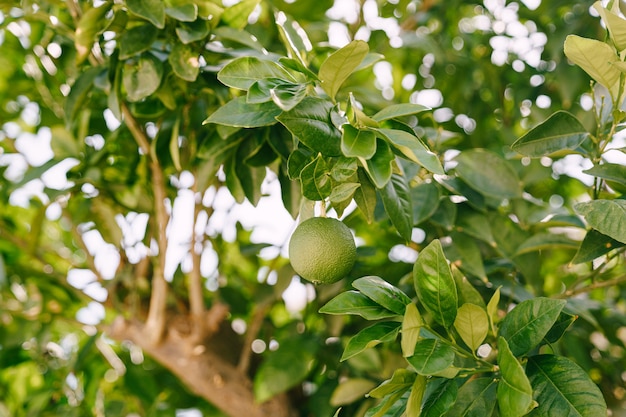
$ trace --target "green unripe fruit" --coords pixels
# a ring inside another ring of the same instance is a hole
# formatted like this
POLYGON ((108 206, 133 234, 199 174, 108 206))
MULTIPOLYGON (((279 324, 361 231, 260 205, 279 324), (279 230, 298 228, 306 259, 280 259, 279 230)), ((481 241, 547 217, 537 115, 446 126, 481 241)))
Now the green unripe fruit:
POLYGON ((317 284, 330 284, 338 281, 347 275, 351 270, 356 260, 356 248, 353 236, 348 227, 340 221, 332 218, 313 217, 302 222, 295 230, 291 237, 289 244, 289 255, 291 264, 295 271, 303 278, 317 284))

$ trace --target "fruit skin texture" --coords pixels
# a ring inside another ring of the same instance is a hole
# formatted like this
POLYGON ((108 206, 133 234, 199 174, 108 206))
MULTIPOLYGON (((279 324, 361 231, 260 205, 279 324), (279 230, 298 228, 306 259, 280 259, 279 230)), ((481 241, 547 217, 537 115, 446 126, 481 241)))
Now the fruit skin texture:
POLYGON ((340 221, 332 218, 314 217, 306 220, 297 227, 291 237, 289 244, 289 253, 291 265, 299 276, 316 284, 330 284, 338 281, 347 275, 353 267, 356 260, 356 248, 353 236, 348 227, 340 221))

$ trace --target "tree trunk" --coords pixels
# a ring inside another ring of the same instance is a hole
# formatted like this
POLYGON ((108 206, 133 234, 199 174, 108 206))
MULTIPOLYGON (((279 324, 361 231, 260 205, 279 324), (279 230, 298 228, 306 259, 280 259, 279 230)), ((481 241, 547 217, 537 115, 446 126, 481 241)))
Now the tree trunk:
POLYGON ((264 403, 260 404, 255 401, 250 377, 239 370, 233 359, 237 358, 239 349, 219 334, 215 334, 201 342, 194 341, 192 337, 186 337, 177 332, 175 327, 168 326, 168 332, 159 344, 150 344, 150 339, 145 334, 145 326, 140 323, 126 321, 120 318, 111 327, 108 332, 109 336, 119 341, 128 340, 140 347, 150 356, 172 372, 193 392, 207 400, 226 414, 233 417, 296 417, 298 414, 291 404, 286 394, 277 395, 264 403), (227 343, 231 346, 219 346, 227 343), (225 357, 224 352, 232 357, 225 357))

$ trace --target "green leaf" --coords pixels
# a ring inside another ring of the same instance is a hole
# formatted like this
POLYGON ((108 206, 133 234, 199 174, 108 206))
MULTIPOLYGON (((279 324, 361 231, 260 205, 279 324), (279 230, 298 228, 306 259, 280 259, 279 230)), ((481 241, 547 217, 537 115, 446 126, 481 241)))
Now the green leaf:
POLYGON ((415 187, 411 188, 410 192, 413 215, 413 224, 418 225, 432 216, 438 210, 440 199, 440 191, 438 186, 433 182, 425 182, 415 187))
POLYGON ((626 200, 603 200, 603 199, 575 204, 574 209, 583 216, 589 225, 601 233, 622 243, 626 243, 626 200))
POLYGON ((497 381, 492 378, 477 378, 475 379, 470 379, 459 389, 456 401, 454 405, 446 415, 446 417, 479 417, 492 416, 496 401, 496 393, 497 381))
POLYGON ((388 395, 402 390, 406 390, 411 387, 416 377, 415 373, 409 370, 401 368, 397 368, 394 372, 391 378, 384 381, 378 386, 369 392, 367 396, 374 398, 382 398, 388 395))
POLYGON ((246 102, 246 98, 242 96, 233 99, 220 107, 205 120, 203 124, 212 123, 230 126, 248 128, 266 126, 271 125, 276 123, 276 119, 283 111, 272 102, 256 104, 250 104, 246 102))
POLYGON ((566 416, 588 417, 603 416, 607 415, 607 407, 602 393, 596 384, 592 381, 584 370, 567 358, 560 356, 546 354, 529 357, 526 367, 526 372, 534 391, 535 399, 539 405, 532 415, 541 416, 549 416, 553 415, 566 416))
POLYGON ((72 86, 64 107, 65 109, 65 116, 67 121, 74 120, 78 112, 83 109, 89 93, 92 89, 95 78, 101 73, 103 69, 98 67, 91 67, 80 74, 72 86))
POLYGON ((375 382, 369 379, 361 378, 350 378, 339 383, 333 392, 330 398, 330 403, 333 407, 350 404, 364 397, 376 384, 375 382))
POLYGON ((144 24, 142 25, 136 26, 123 32, 120 36, 119 41, 120 51, 119 58, 123 60, 132 57, 150 49, 157 38, 158 34, 158 29, 154 26, 150 24, 144 24))
POLYGON ((384 140, 377 139, 376 152, 372 158, 367 160, 359 159, 364 167, 369 176, 376 188, 381 189, 389 182, 392 176, 392 163, 395 159, 388 144, 384 140))
POLYGON ((606 254, 614 249, 625 246, 625 244, 601 233, 594 229, 592 229, 587 232, 576 254, 571 262, 575 264, 590 262, 599 257, 606 254))
POLYGON ((322 83, 322 87, 333 101, 339 89, 346 79, 350 76, 363 60, 369 51, 369 47, 366 42, 357 40, 351 42, 347 45, 332 54, 321 64, 318 76, 322 83))
POLYGON ((496 246, 496 242, 492 233, 490 221, 483 213, 477 211, 465 204, 458 205, 458 209, 456 230, 481 240, 492 246, 496 246))
POLYGON ((311 42, 303 28, 294 20, 289 17, 283 12, 278 12, 276 16, 275 22, 278 28, 279 34, 287 51, 289 58, 296 60, 304 67, 306 68, 307 54, 312 48, 311 42))
POLYGON ((593 176, 602 178, 610 182, 613 182, 626 187, 626 167, 625 165, 610 163, 604 163, 602 164, 593 166, 592 168, 582 171, 585 173, 593 176))
MULTIPOLYGON (((623 51, 626 47, 626 21, 617 14, 614 13, 605 8, 600 1, 596 1, 593 6, 595 10, 599 13, 608 30, 612 40, 618 51, 623 51)), ((619 5, 617 10, 619 13, 619 5)))
POLYGON ((199 55, 189 46, 178 42, 172 49, 168 57, 168 61, 172 67, 173 72, 182 79, 189 82, 194 82, 199 74, 199 55))
POLYGON ((501 377, 497 389, 497 400, 501 417, 521 417, 525 415, 534 407, 532 395, 533 391, 530 383, 521 364, 513 354, 509 348, 508 344, 504 338, 499 337, 498 342, 498 365, 500 369, 501 377))
POLYGON ((442 378, 429 381, 424 397, 425 397, 422 407, 420 417, 442 417, 452 407, 456 400, 458 393, 458 387, 456 379, 440 379, 442 378))
POLYGON ((260 0, 243 0, 225 9, 220 19, 231 27, 237 29, 243 29, 248 23, 248 18, 260 2, 260 0))
POLYGON ((361 212, 362 212, 368 224, 372 223, 374 219, 374 215, 377 199, 376 189, 363 169, 358 169, 357 174, 359 182, 361 185, 356 191, 354 195, 354 199, 361 212))
POLYGON ((452 263, 451 268, 452 274, 456 284, 459 301, 459 306, 468 303, 473 304, 481 307, 485 307, 485 303, 481 295, 471 283, 457 267, 452 263))
POLYGON ((150 54, 146 54, 141 56, 139 60, 134 65, 130 64, 125 64, 123 72, 123 84, 127 94, 128 101, 135 102, 139 101, 153 94, 160 87, 163 71, 163 65, 158 59, 150 54))
POLYGON ((330 203, 341 203, 346 201, 351 200, 355 192, 361 185, 358 183, 342 183, 337 186, 333 187, 329 197, 330 203))
POLYGON ((501 322, 499 331, 499 335, 506 339, 511 350, 515 356, 521 356, 527 354, 541 342, 558 318, 561 311, 566 304, 566 300, 558 300, 541 297, 523 301, 510 311, 501 322))
POLYGON ((501 199, 505 199, 521 197, 521 190, 520 181, 513 167, 504 159, 496 153, 483 149, 471 149, 460 153, 455 159, 458 163, 455 169, 458 175, 473 188, 486 196, 501 199))
POLYGON ((405 359, 411 364, 418 374, 427 376, 435 374, 444 370, 452 365, 455 356, 453 348, 449 345, 442 342, 438 339, 421 339, 416 344, 414 355, 405 359))
POLYGON ((192 22, 196 20, 198 16, 198 6, 195 4, 190 2, 175 0, 165 1, 165 11, 166 15, 172 17, 172 18, 182 22, 192 22))
POLYGON ((176 33, 180 41, 184 44, 189 44, 201 40, 205 38, 209 35, 210 31, 210 23, 202 19, 199 19, 193 22, 182 23, 176 27, 176 33))
POLYGON ((345 158, 341 157, 336 160, 331 169, 331 175, 334 180, 338 182, 353 181, 358 168, 357 160, 354 158, 345 158))
POLYGON ((613 48, 607 43, 574 35, 567 35, 564 45, 564 53, 569 59, 584 70, 590 76, 609 90, 614 102, 617 98, 619 86, 620 72, 613 63, 620 60, 613 48))
POLYGON ((392 174, 390 180, 385 187, 380 190, 380 194, 385 210, 394 226, 407 243, 411 240, 413 221, 411 202, 408 185, 404 176, 399 174, 392 174))
POLYGON ((558 111, 542 123, 535 127, 512 144, 511 148, 521 154, 532 157, 539 157, 549 155, 556 152, 576 149, 589 137, 589 133, 577 118, 568 112, 562 111, 558 111))
POLYGON ((311 97, 307 97, 300 102, 296 107, 289 111, 281 114, 277 119, 295 136, 308 147, 317 152, 321 152, 324 156, 341 156, 341 132, 332 125, 330 118, 330 112, 333 106, 332 103, 322 99, 311 97))
POLYGON ((419 104, 407 103, 403 103, 401 104, 396 104, 385 107, 373 116, 371 117, 375 120, 379 122, 390 119, 406 116, 412 115, 426 111, 431 110, 430 108, 419 104))
POLYGON ((314 201, 319 201, 323 200, 330 195, 332 188, 328 166, 322 156, 318 155, 315 159, 303 168, 301 174, 301 183, 303 196, 308 199, 314 201))
POLYGON ((376 136, 373 132, 366 130, 359 130, 348 124, 343 126, 343 130, 341 142, 341 149, 343 154, 347 157, 361 157, 367 159, 371 158, 376 153, 376 136))
POLYGON ((466 303, 459 307, 457 313, 454 323, 455 328, 467 346, 474 352, 475 352, 484 341, 489 331, 489 322, 487 314, 483 308, 473 304, 466 303))
POLYGON ((379 133, 397 149, 401 154, 405 158, 419 164, 429 171, 435 174, 439 174, 443 175, 445 173, 438 156, 434 153, 417 137, 405 131, 396 129, 387 129, 383 128, 374 130, 379 133))
POLYGON ((579 243, 571 239, 564 234, 550 233, 540 233, 533 235, 522 243, 517 249, 516 256, 531 252, 538 251, 556 249, 568 249, 575 250, 579 247, 579 243))
POLYGON ((411 389, 408 400, 407 399, 406 414, 408 416, 416 416, 420 415, 422 402, 426 389, 427 384, 429 380, 424 376, 420 375, 416 377, 411 389))
POLYGON ((347 291, 339 294, 325 304, 319 311, 321 313, 336 315, 342 315, 347 314, 358 315, 368 320, 376 320, 386 318, 396 317, 397 314, 384 308, 358 291, 347 291))
POLYGON ((432 315, 435 321, 448 328, 453 324, 457 314, 458 297, 455 283, 450 268, 444 255, 440 240, 434 240, 420 252, 417 260, 414 266, 413 273, 415 289, 419 300, 432 315))
POLYGON ((352 286, 371 299, 383 307, 400 315, 404 314, 407 305, 411 303, 411 299, 402 291, 381 278, 376 276, 368 276, 359 278, 352 282, 352 286))
POLYGON ((163 29, 165 25, 165 6, 163 1, 157 0, 127 0, 126 5, 132 13, 142 18, 151 22, 155 26, 160 29, 163 29))
POLYGON ((495 328, 495 324, 498 319, 498 311, 500 299, 500 286, 494 292, 492 296, 487 305, 487 311, 492 332, 495 336, 496 333, 495 328))
POLYGON ((76 49, 77 55, 76 59, 79 64, 83 62, 89 55, 96 39, 95 39, 97 35, 105 30, 105 28, 109 23, 105 16, 112 6, 111 2, 105 2, 98 7, 91 8, 83 14, 78 22, 74 38, 74 44, 76 49))
POLYGON ((566 313, 562 311, 559 316, 557 320, 548 333, 546 334, 545 339, 548 343, 556 343, 578 318, 578 316, 566 313))
POLYGON ((485 281, 487 280, 486 272, 484 268, 483 259, 479 246, 473 238, 466 234, 454 231, 449 234, 452 239, 452 244, 446 247, 445 250, 446 256, 458 266, 462 270, 485 281))
POLYGON ((384 398, 380 403, 366 411, 365 417, 401 417, 406 409, 407 394, 407 390, 402 390, 393 393, 384 398))
POLYGON ((219 81, 230 87, 243 90, 247 90, 255 83, 261 80, 269 78, 274 78, 292 82, 296 82, 295 78, 284 68, 276 62, 262 59, 251 56, 246 56, 235 59, 227 64, 219 71, 217 76, 219 81))
POLYGON ((416 344, 420 337, 420 330, 423 325, 423 322, 417 306, 413 303, 408 303, 406 307, 402 323, 401 334, 401 343, 402 353, 404 357, 408 357, 414 355, 416 344))
POLYGON ((270 352, 264 359, 254 377, 254 391, 255 399, 258 403, 262 403, 277 394, 285 391, 301 382, 310 372, 315 362, 315 355, 319 347, 319 345, 311 339, 295 338, 289 338, 281 341, 278 349, 270 352))
POLYGON ((394 341, 397 337, 400 328, 400 324, 396 322, 385 321, 376 323, 360 331, 348 341, 340 361, 344 361, 360 353, 365 350, 373 347, 379 344, 394 341))

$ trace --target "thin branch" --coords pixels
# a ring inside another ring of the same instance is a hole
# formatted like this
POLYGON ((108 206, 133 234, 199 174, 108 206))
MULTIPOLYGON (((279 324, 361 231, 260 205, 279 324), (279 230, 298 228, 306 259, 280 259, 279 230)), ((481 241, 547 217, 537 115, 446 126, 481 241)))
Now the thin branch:
POLYGON ((252 344, 260 331, 262 324, 271 304, 266 302, 255 306, 253 310, 252 317, 246 333, 244 343, 240 355, 237 367, 238 371, 244 374, 248 371, 252 354, 252 344))
POLYGON ((159 253, 152 280, 152 290, 146 327, 147 335, 156 344, 162 339, 165 328, 165 317, 168 286, 164 276, 166 254, 168 245, 166 231, 169 218, 165 208, 166 191, 165 180, 161 166, 157 158, 151 154, 149 140, 144 130, 139 124, 130 111, 125 102, 121 104, 125 122, 131 133, 141 150, 149 160, 155 211, 157 244, 159 253))
POLYGON ((566 291, 564 293, 554 296, 557 298, 567 298, 572 297, 577 295, 591 292, 595 290, 608 287, 615 286, 626 283, 626 274, 625 274, 616 278, 604 281, 598 281, 586 286, 566 291))

